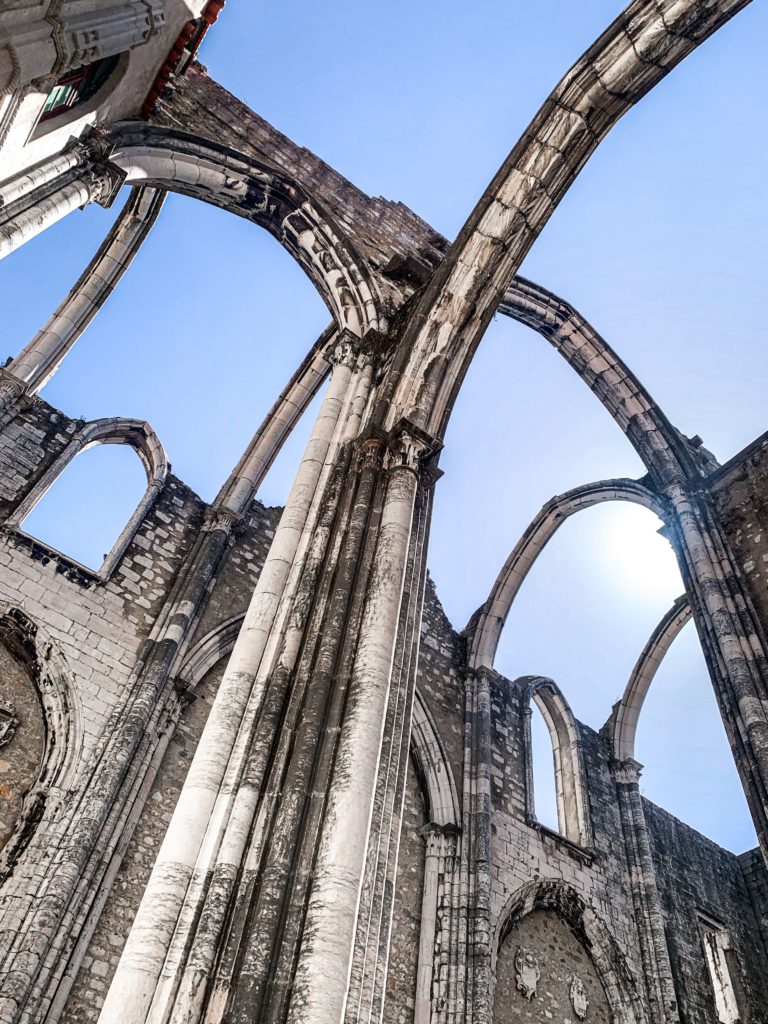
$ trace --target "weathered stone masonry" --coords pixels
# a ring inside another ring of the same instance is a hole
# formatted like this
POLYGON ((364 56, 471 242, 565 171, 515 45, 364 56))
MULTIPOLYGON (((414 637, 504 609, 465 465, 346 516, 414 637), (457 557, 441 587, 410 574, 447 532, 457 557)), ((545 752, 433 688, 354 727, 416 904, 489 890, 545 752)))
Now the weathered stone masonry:
POLYGON ((768 1020, 768 646, 766 441, 762 437, 724 467, 672 425, 617 351, 566 301, 514 273, 585 161, 623 113, 747 0, 635 0, 565 75, 518 142, 452 244, 402 204, 370 197, 254 114, 190 62, 221 2, 18 4, 0 28, 0 249, 10 251, 81 203, 112 203, 125 182, 134 190, 101 248, 52 317, 0 373, 0 762, 0 938, 0 1023, 194 1024, 359 1024, 488 1024, 513 1020, 675 1024, 768 1020), (331 324, 311 348, 210 506, 172 475, 160 440, 140 418, 76 422, 36 397, 129 267, 161 209, 167 189, 210 202, 269 231, 301 265, 328 306, 331 324), (644 480, 597 481, 550 499, 512 550, 487 600, 460 634, 447 621, 426 570, 429 526, 446 423, 469 361, 496 309, 530 326, 555 348, 607 409, 645 464, 644 480), (686 591, 653 635, 611 717, 598 733, 576 721, 555 681, 536 676, 510 681, 493 668, 499 634, 525 574, 564 519, 599 501, 632 500, 657 512, 676 551, 686 591), (657 663, 687 616, 693 616, 761 847, 736 857, 640 797, 633 733, 657 663), (23 533, 24 516, 78 451, 97 442, 130 444, 147 470, 147 491, 99 571, 93 572, 23 533), (327 377, 331 377, 285 509, 266 509, 256 500, 260 483, 287 435, 327 377), (558 801, 558 832, 536 821, 529 727, 533 702, 550 728, 558 801), (71 111, 42 110, 57 79, 87 58, 71 111), (83 86, 99 67, 106 77, 93 96, 83 86))

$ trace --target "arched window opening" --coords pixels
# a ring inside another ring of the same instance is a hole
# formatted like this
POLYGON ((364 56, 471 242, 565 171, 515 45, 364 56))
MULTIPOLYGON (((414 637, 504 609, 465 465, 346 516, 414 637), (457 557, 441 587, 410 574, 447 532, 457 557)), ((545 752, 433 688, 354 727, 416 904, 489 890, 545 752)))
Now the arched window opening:
POLYGON ((572 515, 563 523, 533 564, 510 610, 494 666, 510 679, 534 670, 557 680, 566 692, 576 718, 598 730, 607 719, 650 633, 683 588, 674 553, 668 541, 658 533, 662 524, 655 513, 627 501, 609 501, 572 515))
POLYGON ((140 503, 147 488, 146 475, 136 452, 125 445, 99 444, 77 455, 34 506, 21 523, 21 531, 95 572, 102 566, 140 503))
POLYGON ((699 929, 704 950, 719 1024, 737 1024, 746 1019, 739 1008, 744 1001, 743 985, 741 981, 739 965, 732 946, 728 930, 720 923, 700 912, 699 917, 699 929))
POLYGON ((553 680, 541 677, 519 679, 516 684, 524 687, 525 712, 529 717, 526 727, 526 805, 529 820, 559 833, 570 841, 584 847, 592 847, 592 831, 585 782, 579 729, 563 696, 553 680))
POLYGON ((38 123, 47 121, 90 100, 106 83, 119 63, 120 54, 109 56, 68 71, 54 84, 44 104, 38 123))
POLYGON ((635 749, 637 760, 644 766, 640 784, 642 794, 725 848, 739 853, 757 845, 754 828, 709 677, 695 626, 689 621, 671 645, 653 680, 639 716, 635 749))
POLYGON ((533 792, 530 796, 530 806, 536 821, 554 831, 563 832, 558 814, 558 802, 556 778, 555 756, 549 729, 536 702, 532 701, 531 706, 530 737, 530 752, 532 768, 532 782, 533 792))

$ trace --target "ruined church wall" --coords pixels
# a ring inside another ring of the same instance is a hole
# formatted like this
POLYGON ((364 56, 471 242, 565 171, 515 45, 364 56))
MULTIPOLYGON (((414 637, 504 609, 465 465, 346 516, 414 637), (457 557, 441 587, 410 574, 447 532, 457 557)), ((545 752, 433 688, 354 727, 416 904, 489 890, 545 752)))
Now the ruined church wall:
MULTIPOLYGON (((492 832, 492 879, 493 917, 498 935, 503 935, 506 925, 505 914, 516 893, 531 882, 548 879, 561 881, 572 888, 585 903, 591 906, 617 944, 635 978, 643 978, 627 872, 625 848, 614 783, 609 771, 608 753, 600 737, 586 726, 580 725, 585 774, 594 833, 593 848, 584 849, 545 827, 526 819, 526 794, 524 702, 520 688, 495 672, 491 678, 492 764, 491 774, 493 807, 492 832)), ((536 940, 535 929, 529 937, 535 954, 537 944, 542 952, 548 940, 545 928, 536 940)), ((499 1005, 502 1016, 508 1009, 499 1005)))
MULTIPOLYGON (((667 939, 682 1019, 688 1024, 706 1024, 715 1019, 714 999, 699 929, 699 915, 703 914, 728 929, 740 969, 742 981, 751 1004, 754 1024, 765 1021, 764 1008, 768 1006, 768 956, 753 903, 753 896, 742 868, 741 858, 725 850, 650 801, 644 799, 643 803, 659 890, 666 919, 667 939)), ((765 881, 765 867, 757 875, 765 881)))
POLYGON ((710 488, 720 520, 764 629, 768 634, 768 433, 758 438, 744 450, 727 463, 710 478, 710 488))
MULTIPOLYGON (((63 553, 57 551, 14 528, 0 528, 0 608, 20 608, 59 648, 68 668, 83 741, 80 763, 84 769, 109 727, 110 718, 126 699, 132 669, 202 520, 205 504, 179 480, 170 475, 161 494, 142 522, 116 569, 105 583, 63 553)), ((4 480, 0 513, 4 521, 63 450, 82 423, 72 420, 38 399, 0 435, 0 479, 4 480)))

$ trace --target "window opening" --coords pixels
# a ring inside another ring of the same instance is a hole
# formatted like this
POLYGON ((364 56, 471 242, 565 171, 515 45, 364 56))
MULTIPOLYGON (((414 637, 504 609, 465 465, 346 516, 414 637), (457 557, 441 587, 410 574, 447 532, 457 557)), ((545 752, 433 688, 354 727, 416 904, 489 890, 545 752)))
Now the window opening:
POLYGON ((533 790, 531 805, 536 821, 554 831, 562 833, 558 815, 558 807, 555 758, 550 732, 543 716, 533 699, 531 705, 531 754, 533 790))
POLYGON ((722 1024, 738 1024, 741 1020, 736 991, 732 973, 732 966, 737 967, 729 933, 726 928, 704 915, 699 914, 699 925, 711 983, 713 988, 718 1021, 722 1024))
POLYGON ((39 122, 50 120, 65 111, 77 106, 93 97, 105 83, 117 65, 120 55, 113 55, 68 71, 55 83, 45 102, 39 122))
POLYGON ((22 532, 94 571, 98 571, 141 501, 147 486, 146 474, 137 453, 128 445, 100 444, 78 454, 65 468, 20 524, 22 532))

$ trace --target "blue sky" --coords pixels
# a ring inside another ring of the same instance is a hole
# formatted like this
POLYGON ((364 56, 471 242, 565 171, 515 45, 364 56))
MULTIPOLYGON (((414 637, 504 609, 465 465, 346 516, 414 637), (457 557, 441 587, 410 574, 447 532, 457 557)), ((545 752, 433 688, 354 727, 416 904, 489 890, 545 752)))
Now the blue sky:
MULTIPOLYGON (((565 297, 596 326, 639 375, 674 422, 726 460, 764 430, 768 360, 762 316, 768 298, 762 256, 767 231, 764 57, 768 9, 755 2, 697 51, 622 120, 584 170, 527 258, 521 272, 565 297)), ((606 0, 456 3, 251 3, 230 0, 200 54, 212 75, 293 139, 312 149, 370 194, 405 202, 450 238, 455 234, 493 173, 559 77, 624 5, 606 0)), ((293 369, 328 321, 327 311, 299 269, 269 236, 252 226, 183 197, 171 196, 138 261, 42 396, 74 416, 132 415, 147 418, 165 444, 175 472, 210 499, 293 369)), ((430 548, 430 567, 447 613, 459 629, 485 597, 509 550, 546 499, 591 479, 643 475, 638 458, 594 397, 536 334, 497 316, 479 349, 449 425, 430 548)), ((580 718, 598 728, 611 710, 648 635, 682 588, 671 554, 651 513, 618 503, 589 510, 564 525, 523 586, 502 639, 496 667, 511 677, 535 672, 555 677, 580 718)), ((738 851, 754 845, 754 835, 717 712, 693 625, 674 644, 651 689, 638 735, 644 793, 723 844, 738 851)), ((141 471, 129 452, 114 446, 80 457, 27 525, 83 560, 105 552, 142 488, 141 471), (92 517, 82 514, 88 480, 92 517)), ((59 301, 95 250, 116 212, 92 208, 72 216, 5 261, 0 269, 6 355, 16 352, 59 301)), ((306 416, 262 489, 268 505, 283 501, 309 426, 306 416)))

